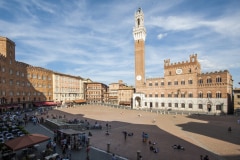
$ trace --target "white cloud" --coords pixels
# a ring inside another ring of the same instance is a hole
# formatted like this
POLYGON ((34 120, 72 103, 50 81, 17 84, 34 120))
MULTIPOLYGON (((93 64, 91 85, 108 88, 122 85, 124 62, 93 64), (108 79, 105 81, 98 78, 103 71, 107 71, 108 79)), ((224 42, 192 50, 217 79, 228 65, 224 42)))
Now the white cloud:
POLYGON ((162 39, 167 36, 167 33, 161 33, 160 35, 159 33, 157 37, 159 40, 162 39))
MULTIPOLYGON (((221 10, 214 8, 207 3, 203 6, 198 6, 198 12, 193 9, 196 2, 189 2, 185 0, 141 1, 137 2, 128 0, 102 2, 96 1, 74 0, 70 3, 67 1, 59 1, 57 2, 44 0, 42 1, 13 1, 0 1, 0 35, 8 37, 16 43, 16 51, 17 60, 34 65, 48 68, 56 71, 85 77, 108 84, 122 79, 126 83, 134 85, 134 44, 132 34, 132 30, 134 26, 134 12, 141 6, 145 15, 145 23, 147 31, 146 55, 146 77, 162 76, 163 70, 163 60, 170 58, 172 62, 176 62, 184 60, 188 60, 188 56, 193 53, 198 53, 198 57, 202 64, 203 71, 208 70, 228 69, 232 70, 234 77, 237 77, 236 68, 240 68, 239 63, 240 43, 240 24, 238 21, 240 14, 236 5, 229 5, 234 8, 228 8, 228 5, 222 5, 221 10)), ((218 3, 215 7, 222 4, 218 3)))

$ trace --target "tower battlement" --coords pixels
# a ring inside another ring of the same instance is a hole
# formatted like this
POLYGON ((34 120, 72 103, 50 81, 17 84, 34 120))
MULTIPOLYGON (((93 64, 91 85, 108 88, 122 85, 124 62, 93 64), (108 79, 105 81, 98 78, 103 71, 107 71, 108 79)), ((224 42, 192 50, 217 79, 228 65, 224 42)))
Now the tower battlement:
POLYGON ((227 70, 218 70, 220 71, 211 72, 207 72, 200 74, 203 75, 210 75, 219 74, 227 72, 230 72, 227 70))
POLYGON ((164 60, 164 67, 174 67, 184 65, 189 65, 193 63, 197 63, 198 62, 197 58, 197 54, 193 54, 189 56, 189 60, 185 61, 179 62, 170 63, 170 59, 168 59, 164 60))

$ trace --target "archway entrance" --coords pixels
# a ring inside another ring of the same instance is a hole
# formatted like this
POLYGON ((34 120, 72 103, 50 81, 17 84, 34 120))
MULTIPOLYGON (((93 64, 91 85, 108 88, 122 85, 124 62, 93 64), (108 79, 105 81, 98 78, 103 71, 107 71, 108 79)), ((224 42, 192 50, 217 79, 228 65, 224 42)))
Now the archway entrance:
POLYGON ((140 97, 136 97, 135 100, 135 107, 141 107, 141 98, 140 97))
POLYGON ((209 102, 207 105, 207 108, 208 112, 211 112, 212 108, 212 106, 209 102))

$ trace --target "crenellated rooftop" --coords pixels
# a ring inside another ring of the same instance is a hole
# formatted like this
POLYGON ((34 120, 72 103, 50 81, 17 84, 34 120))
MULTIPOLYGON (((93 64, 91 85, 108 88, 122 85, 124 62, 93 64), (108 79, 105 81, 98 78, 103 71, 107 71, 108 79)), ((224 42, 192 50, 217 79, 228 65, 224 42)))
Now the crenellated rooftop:
POLYGON ((218 70, 220 71, 210 72, 201 73, 201 75, 206 75, 219 74, 227 72, 230 72, 227 70, 218 70))
POLYGON ((198 62, 197 58, 197 54, 193 54, 189 56, 189 61, 184 61, 180 62, 170 63, 170 59, 168 59, 164 60, 164 67, 174 67, 172 66, 177 67, 178 67, 182 65, 186 65, 194 63, 197 63, 198 62))

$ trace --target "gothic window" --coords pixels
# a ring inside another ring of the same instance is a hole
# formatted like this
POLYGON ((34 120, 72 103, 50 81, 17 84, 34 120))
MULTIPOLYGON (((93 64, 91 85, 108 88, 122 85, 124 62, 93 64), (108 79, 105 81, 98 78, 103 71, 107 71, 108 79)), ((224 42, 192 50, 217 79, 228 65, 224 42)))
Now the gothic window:
POLYGON ((189 68, 188 72, 191 73, 191 68, 189 68))
POLYGON ((174 81, 174 85, 178 85, 178 81, 174 81))
POLYGON ((165 105, 164 101, 163 103, 162 101, 161 106, 164 107, 165 105))
POLYGON ((203 84, 203 79, 201 77, 198 81, 199 84, 203 84))
POLYGON ((140 19, 138 17, 137 22, 138 26, 140 26, 140 19))
POLYGON ((216 78, 216 82, 218 83, 222 82, 222 80, 220 76, 219 76, 217 77, 216 78))
POLYGON ((158 94, 156 92, 155 97, 158 97, 158 94))
POLYGON ((176 94, 175 92, 174 97, 177 98, 178 96, 177 92, 176 94))
POLYGON ((171 85, 171 82, 168 82, 168 85, 171 85))
POLYGON ((216 98, 223 98, 221 96, 221 92, 219 90, 216 94, 216 98))
POLYGON ((152 94, 149 94, 149 97, 152 97, 152 94))
POLYGON ((178 103, 175 103, 175 108, 178 108, 178 103))
POLYGON ((185 103, 181 103, 181 107, 184 108, 185 108, 185 103))
POLYGON ((198 98, 203 98, 203 93, 201 92, 198 93, 198 98))
POLYGON ((207 98, 212 98, 212 93, 210 92, 207 93, 207 98))
POLYGON ((216 105, 216 110, 221 110, 222 106, 221 108, 221 105, 217 104, 219 105, 216 105))
POLYGON ((164 82, 162 80, 161 85, 162 86, 164 86, 164 82))
POLYGON ((188 108, 193 108, 193 104, 191 103, 190 102, 188 106, 190 107, 188 108))
POLYGON ((185 93, 181 93, 181 98, 185 98, 185 93))
POLYGON ((188 84, 193 84, 193 82, 191 78, 189 81, 188 79, 188 84))
POLYGON ((161 97, 164 97, 164 94, 161 94, 161 97))
POLYGON ((158 86, 158 82, 155 82, 155 86, 158 86))
POLYGON ((212 83, 212 81, 211 77, 208 77, 207 79, 207 83, 212 83))
POLYGON ((192 98, 193 96, 192 92, 191 94, 190 92, 188 95, 189 98, 192 98))
POLYGON ((185 85, 185 80, 182 80, 181 83, 181 85, 185 85))
POLYGON ((168 97, 172 97, 172 94, 168 94, 168 97))

